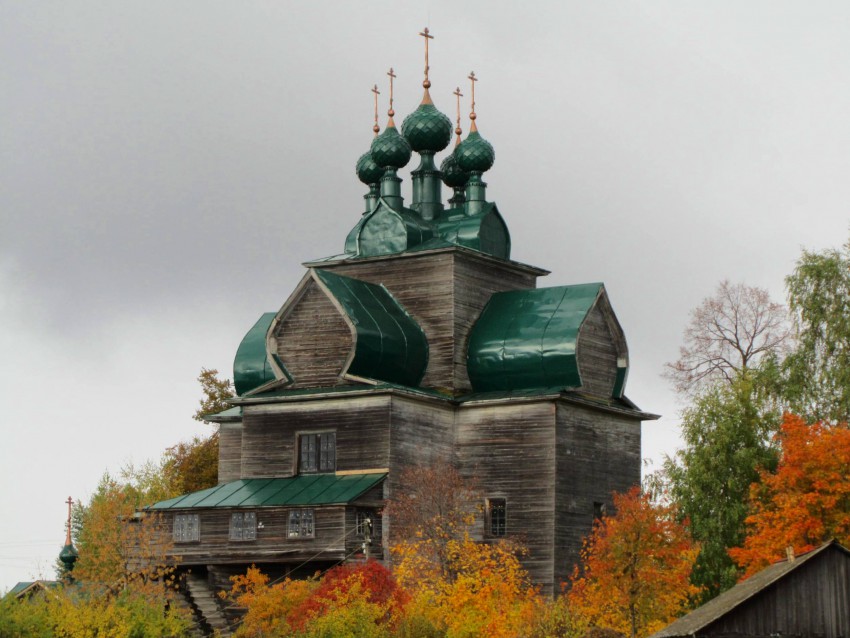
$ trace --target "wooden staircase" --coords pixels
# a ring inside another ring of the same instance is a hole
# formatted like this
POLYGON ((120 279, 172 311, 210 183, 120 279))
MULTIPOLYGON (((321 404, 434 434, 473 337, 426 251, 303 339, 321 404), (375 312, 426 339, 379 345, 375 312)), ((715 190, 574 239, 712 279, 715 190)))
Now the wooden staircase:
POLYGON ((214 635, 224 638, 232 636, 232 631, 227 619, 220 608, 217 595, 213 588, 209 586, 206 577, 187 572, 184 577, 185 591, 190 604, 194 611, 203 635, 209 636, 214 635))

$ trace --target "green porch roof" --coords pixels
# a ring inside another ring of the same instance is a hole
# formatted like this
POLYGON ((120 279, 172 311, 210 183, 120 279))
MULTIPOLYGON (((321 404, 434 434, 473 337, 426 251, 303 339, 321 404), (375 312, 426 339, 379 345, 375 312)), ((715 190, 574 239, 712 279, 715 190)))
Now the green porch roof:
POLYGON ((338 303, 356 332, 355 355, 346 372, 357 377, 379 380, 409 386, 418 386, 425 372, 428 360, 428 344, 423 330, 383 286, 335 274, 325 270, 315 269, 314 274, 338 303))
POLYGON ((580 386, 581 382, 576 355, 578 333, 585 318, 593 306, 603 288, 601 283, 588 284, 494 293, 470 333, 468 352, 468 373, 475 392, 508 391, 535 388, 567 388, 580 386))
POLYGON ((333 474, 313 474, 282 478, 243 479, 222 484, 215 487, 181 496, 151 505, 148 509, 156 510, 200 508, 232 508, 345 504, 357 498, 386 478, 386 473, 368 474, 339 475, 333 474))

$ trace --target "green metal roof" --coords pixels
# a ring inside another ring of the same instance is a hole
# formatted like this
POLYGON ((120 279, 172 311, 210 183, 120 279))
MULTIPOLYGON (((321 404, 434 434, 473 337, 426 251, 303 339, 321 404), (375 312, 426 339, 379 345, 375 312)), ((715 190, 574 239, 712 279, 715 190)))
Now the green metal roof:
POLYGON ((528 388, 577 387, 582 385, 575 354, 579 329, 603 288, 601 283, 504 292, 493 294, 471 331, 468 349, 468 373, 475 392, 510 391, 528 388))
POLYGON ((325 270, 315 269, 314 274, 341 306, 356 331, 355 355, 346 372, 355 376, 411 386, 418 386, 424 375, 428 360, 428 344, 424 332, 388 291, 383 286, 335 274, 325 270))
POLYGON ((275 379, 266 351, 266 335, 276 313, 269 312, 263 314, 241 341, 234 360, 234 386, 238 395, 242 395, 257 387, 275 379))
POLYGON ((386 473, 348 475, 322 474, 302 475, 286 478, 243 479, 222 484, 215 487, 174 498, 151 505, 148 509, 156 510, 200 508, 233 508, 346 504, 357 498, 386 478, 386 473))
POLYGON ((455 245, 461 246, 491 255, 498 258, 508 260, 510 256, 511 243, 510 236, 507 226, 493 203, 488 203, 486 209, 481 213, 474 215, 469 215, 462 209, 448 209, 436 222, 437 232, 442 239, 455 245))

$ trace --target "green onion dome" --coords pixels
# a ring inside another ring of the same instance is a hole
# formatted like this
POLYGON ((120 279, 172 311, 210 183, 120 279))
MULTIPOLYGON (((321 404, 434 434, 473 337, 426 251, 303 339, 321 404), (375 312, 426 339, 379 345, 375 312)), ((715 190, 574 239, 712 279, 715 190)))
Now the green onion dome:
POLYGON ((466 139, 455 148, 454 155, 458 165, 462 170, 470 172, 485 172, 491 168, 495 159, 495 152, 492 145, 488 142, 476 130, 469 133, 466 139))
POLYGON ((404 167, 408 162, 412 152, 409 144, 405 139, 397 130, 394 125, 389 124, 381 134, 374 139, 371 148, 371 157, 380 168, 393 168, 398 169, 404 167))
POLYGON ((469 174, 458 166, 458 165, 453 153, 444 159, 440 168, 442 175, 442 180, 446 186, 453 188, 459 188, 465 186, 469 178, 469 174))
POLYGON ((416 110, 407 116, 403 122, 401 129, 402 134, 413 150, 419 153, 424 151, 439 152, 447 147, 451 138, 452 130, 452 124, 448 117, 437 109, 432 103, 423 102, 416 110))
POLYGON ((360 181, 367 185, 377 184, 380 180, 383 174, 383 169, 372 159, 371 151, 366 151, 358 160, 356 164, 356 172, 360 181))

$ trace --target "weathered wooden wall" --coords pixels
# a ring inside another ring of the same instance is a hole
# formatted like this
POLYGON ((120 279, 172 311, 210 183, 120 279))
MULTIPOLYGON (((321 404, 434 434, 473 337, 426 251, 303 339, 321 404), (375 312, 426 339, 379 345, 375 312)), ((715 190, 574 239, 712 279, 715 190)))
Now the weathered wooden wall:
MULTIPOLYGON (((520 402, 478 407, 462 407, 457 413, 455 445, 455 453, 460 473, 475 480, 481 488, 482 506, 484 498, 506 498, 507 536, 517 537, 528 545, 529 553, 522 561, 534 581, 540 583, 545 593, 552 593, 554 585, 555 469, 555 406, 552 401, 520 402)), ((486 538, 480 516, 475 531, 478 538, 486 538)))
MULTIPOLYGON (((229 528, 232 511, 249 511, 242 509, 193 509, 186 512, 199 514, 200 526, 200 542, 174 543, 173 552, 181 557, 181 565, 233 564, 238 563, 247 565, 260 562, 298 562, 310 559, 316 560, 339 561, 345 556, 345 508, 341 506, 328 507, 315 507, 314 538, 292 539, 288 536, 288 513, 290 508, 256 508, 258 525, 261 521, 264 529, 258 529, 256 541, 229 541, 229 528)), ((168 530, 172 529, 175 511, 170 511, 162 517, 168 530)))
POLYGON ((354 396, 320 401, 308 401, 244 407, 241 464, 241 478, 285 477, 297 474, 297 435, 303 433, 330 431, 336 432, 336 470, 341 471, 386 468, 389 462, 389 436, 390 400, 388 396, 354 396))
POLYGON ((735 636, 797 636, 801 638, 847 638, 850 634, 850 556, 835 546, 831 546, 783 578, 723 616, 719 620, 698 632, 698 636, 707 638, 735 636))
POLYGON ((640 483, 640 420, 564 402, 559 402, 557 409, 557 468, 554 487, 556 492, 554 576, 557 583, 566 580, 579 558, 582 540, 591 531, 594 514, 594 503, 602 503, 609 514, 613 512, 612 491, 623 492, 640 483))
POLYGON ((218 480, 219 484, 235 480, 241 478, 242 432, 242 422, 236 423, 222 423, 219 427, 219 457, 218 480))
POLYGON ((582 381, 581 391, 590 394, 606 398, 611 398, 617 372, 617 349, 605 316, 598 303, 593 308, 585 319, 578 336, 577 353, 578 366, 582 381))
POLYGON ((310 281, 279 326, 275 335, 277 342, 277 353, 295 382, 289 387, 313 387, 332 386, 341 383, 341 373, 353 346, 351 331, 338 310, 314 281, 310 281))

